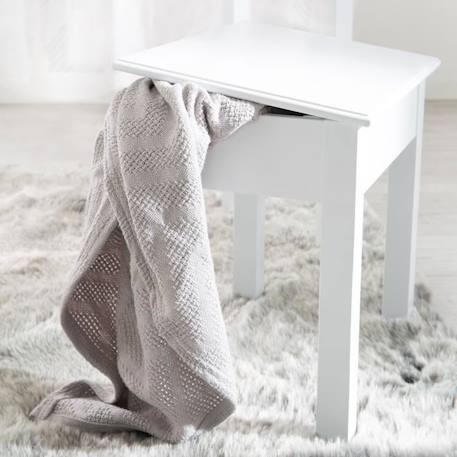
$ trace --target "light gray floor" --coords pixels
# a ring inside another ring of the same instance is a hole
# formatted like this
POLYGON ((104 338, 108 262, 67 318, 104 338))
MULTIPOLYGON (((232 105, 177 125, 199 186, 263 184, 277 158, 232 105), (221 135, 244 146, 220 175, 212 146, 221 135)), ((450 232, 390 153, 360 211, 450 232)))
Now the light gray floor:
MULTIPOLYGON (((418 279, 426 282, 432 290, 434 307, 457 330, 457 101, 434 101, 427 104, 425 123, 424 149, 417 260, 418 279)), ((103 117, 107 106, 101 105, 0 105, 0 163, 33 163, 37 169, 42 169, 55 162, 65 161, 90 163, 94 140, 98 130, 103 124, 103 117)), ((368 192, 368 200, 375 208, 384 220, 387 188, 385 175, 368 192)))

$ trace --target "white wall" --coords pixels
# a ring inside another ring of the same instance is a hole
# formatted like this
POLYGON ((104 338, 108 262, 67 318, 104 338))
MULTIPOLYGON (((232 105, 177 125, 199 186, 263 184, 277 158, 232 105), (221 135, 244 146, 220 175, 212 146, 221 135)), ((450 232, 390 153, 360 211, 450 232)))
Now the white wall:
POLYGON ((432 55, 441 59, 442 65, 431 78, 427 86, 427 97, 436 99, 457 98, 457 0, 356 0, 354 22, 354 39, 375 44, 432 55))
MULTIPOLYGON (((432 55, 441 59, 442 65, 429 81, 427 88, 427 97, 436 99, 457 98, 457 0, 354 0, 354 39, 369 43, 432 55)), ((335 0, 251 0, 253 4, 254 19, 263 21, 322 33, 333 34, 335 17, 335 0)))
POLYGON ((254 21, 259 22, 263 22, 305 30, 320 33, 333 35, 335 30, 335 26, 336 4, 335 0, 251 0, 251 11, 254 21))

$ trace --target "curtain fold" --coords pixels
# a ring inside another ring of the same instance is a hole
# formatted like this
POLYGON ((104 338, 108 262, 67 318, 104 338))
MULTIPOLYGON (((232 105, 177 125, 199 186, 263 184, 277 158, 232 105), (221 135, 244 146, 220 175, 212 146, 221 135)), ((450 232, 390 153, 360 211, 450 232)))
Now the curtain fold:
MULTIPOLYGON (((133 77, 112 71, 112 63, 115 58, 149 47, 154 46, 221 25, 228 20, 226 16, 228 0, 0 0, 0 103, 61 102, 108 102, 114 91, 132 81, 133 77)), ((335 0, 252 0, 253 21, 274 23, 324 33, 332 33, 334 25, 335 0)))

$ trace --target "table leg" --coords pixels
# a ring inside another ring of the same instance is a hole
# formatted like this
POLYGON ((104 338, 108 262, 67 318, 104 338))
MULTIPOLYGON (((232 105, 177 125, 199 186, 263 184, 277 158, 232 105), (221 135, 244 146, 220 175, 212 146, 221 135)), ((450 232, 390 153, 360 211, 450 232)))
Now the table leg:
POLYGON ((405 149, 390 166, 389 173, 388 213, 387 220, 384 284, 383 315, 387 318, 396 318, 407 317, 414 304, 415 260, 415 253, 418 211, 420 179, 423 120, 424 100, 424 89, 423 84, 418 90, 418 103, 417 136, 405 149))
POLYGON ((221 197, 222 205, 227 211, 231 211, 232 212, 234 208, 234 194, 231 192, 223 192, 221 197))
POLYGON ((363 233, 363 194, 359 189, 357 175, 357 128, 332 122, 328 124, 328 146, 324 161, 324 184, 322 203, 322 230, 320 276, 318 378, 316 424, 317 433, 324 438, 350 438, 356 428, 357 385, 360 299, 361 260, 363 233))
POLYGON ((264 200, 263 196, 240 194, 235 194, 234 199, 234 284, 233 282, 234 293, 240 295, 250 298, 255 298, 263 292, 264 284, 264 200))

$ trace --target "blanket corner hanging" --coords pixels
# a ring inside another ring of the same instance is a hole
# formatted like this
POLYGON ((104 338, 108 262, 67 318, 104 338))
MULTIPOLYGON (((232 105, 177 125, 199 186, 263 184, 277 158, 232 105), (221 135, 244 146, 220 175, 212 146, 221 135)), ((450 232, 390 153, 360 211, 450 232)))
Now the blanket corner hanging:
POLYGON ((257 116, 259 105, 208 92, 192 84, 174 85, 144 78, 138 80, 115 96, 106 116, 105 124, 96 141, 91 184, 87 205, 82 247, 63 300, 62 325, 74 345, 87 360, 110 379, 110 385, 78 380, 51 394, 32 411, 32 415, 40 419, 52 417, 93 430, 139 430, 171 442, 177 442, 192 435, 198 430, 210 429, 228 417, 234 409, 234 383, 230 355, 215 280, 207 232, 201 175, 209 143, 227 136, 257 116))

